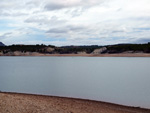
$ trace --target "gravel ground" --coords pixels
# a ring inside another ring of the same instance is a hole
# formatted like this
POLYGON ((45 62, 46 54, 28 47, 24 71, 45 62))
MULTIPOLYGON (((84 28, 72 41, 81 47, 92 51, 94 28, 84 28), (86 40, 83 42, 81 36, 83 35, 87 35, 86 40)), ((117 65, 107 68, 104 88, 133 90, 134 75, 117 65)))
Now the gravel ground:
POLYGON ((27 94, 8 93, 6 93, 0 92, 0 113, 150 113, 150 109, 143 109, 139 108, 129 107, 113 104, 102 102, 86 100, 69 98, 56 97, 50 96, 35 95, 27 94))

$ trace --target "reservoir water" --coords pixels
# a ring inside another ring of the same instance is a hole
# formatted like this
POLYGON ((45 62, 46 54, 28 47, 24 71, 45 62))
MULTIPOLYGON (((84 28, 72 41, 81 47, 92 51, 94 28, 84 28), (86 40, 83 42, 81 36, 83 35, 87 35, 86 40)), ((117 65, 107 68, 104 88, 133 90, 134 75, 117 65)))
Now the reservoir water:
POLYGON ((136 57, 132 58, 124 57, 0 57, 0 91, 26 93, 37 94, 50 95, 68 97, 80 98, 87 99, 96 100, 126 105, 139 107, 150 108, 150 58, 136 57))

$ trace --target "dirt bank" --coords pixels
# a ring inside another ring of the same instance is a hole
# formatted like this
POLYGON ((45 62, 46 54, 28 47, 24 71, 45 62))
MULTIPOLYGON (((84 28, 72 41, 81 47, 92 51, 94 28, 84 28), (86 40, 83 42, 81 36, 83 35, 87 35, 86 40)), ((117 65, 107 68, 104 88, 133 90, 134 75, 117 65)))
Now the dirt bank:
POLYGON ((111 54, 88 54, 84 53, 78 54, 46 54, 35 52, 28 52, 24 53, 17 51, 15 52, 9 52, 5 54, 1 53, 0 52, 0 56, 74 56, 89 57, 150 57, 150 53, 125 53, 111 54))
POLYGON ((150 113, 150 110, 138 108, 122 106, 120 105, 113 104, 102 102, 85 100, 79 99, 65 98, 48 96, 32 95, 26 94, 8 93, 2 93, 1 91, 0 96, 0 113, 150 113))

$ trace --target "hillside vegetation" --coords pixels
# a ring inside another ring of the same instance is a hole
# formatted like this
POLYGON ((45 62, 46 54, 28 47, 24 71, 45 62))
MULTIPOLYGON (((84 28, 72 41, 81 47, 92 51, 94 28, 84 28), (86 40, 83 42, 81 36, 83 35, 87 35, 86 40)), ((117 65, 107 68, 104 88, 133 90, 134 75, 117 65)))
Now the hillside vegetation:
POLYGON ((93 52, 94 50, 99 49, 104 47, 108 48, 106 50, 101 52, 101 54, 110 53, 108 54, 119 53, 127 52, 132 53, 139 53, 137 52, 144 53, 150 53, 150 43, 146 43, 148 44, 120 44, 114 45, 100 46, 96 45, 86 46, 67 46, 57 47, 52 45, 48 45, 48 46, 43 44, 39 45, 16 45, 4 46, 0 46, 0 52, 4 54, 8 53, 9 52, 13 52, 18 51, 23 53, 30 52, 46 53, 49 54, 72 54, 85 53, 89 54, 93 52))
POLYGON ((150 43, 146 43, 148 44, 121 44, 115 45, 107 46, 107 52, 110 53, 120 53, 128 51, 129 52, 137 52, 150 53, 150 43))

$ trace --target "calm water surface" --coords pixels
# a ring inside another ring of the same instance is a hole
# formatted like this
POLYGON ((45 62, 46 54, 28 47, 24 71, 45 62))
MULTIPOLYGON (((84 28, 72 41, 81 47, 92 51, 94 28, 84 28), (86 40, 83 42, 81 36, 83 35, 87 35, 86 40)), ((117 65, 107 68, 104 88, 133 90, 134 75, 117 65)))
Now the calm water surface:
POLYGON ((115 103, 126 105, 134 106, 138 106, 148 108, 150 108, 150 58, 144 58, 112 57, 0 57, 0 91, 16 92, 38 94, 51 95, 69 97, 81 98, 88 99, 97 100, 115 103))

